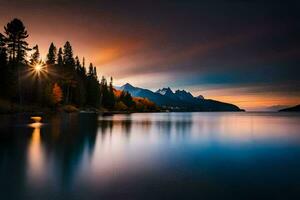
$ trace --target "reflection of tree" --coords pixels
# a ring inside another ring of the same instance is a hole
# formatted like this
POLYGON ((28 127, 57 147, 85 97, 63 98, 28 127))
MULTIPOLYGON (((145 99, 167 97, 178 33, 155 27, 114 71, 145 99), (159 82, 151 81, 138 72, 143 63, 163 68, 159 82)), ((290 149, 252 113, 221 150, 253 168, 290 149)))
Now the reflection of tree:
POLYGON ((126 137, 128 137, 130 136, 132 123, 131 119, 118 120, 108 119, 104 119, 99 121, 100 125, 101 132, 102 134, 102 138, 103 136, 104 138, 108 131, 111 134, 114 127, 121 127, 122 133, 125 133, 126 137))
POLYGON ((128 119, 124 120, 121 122, 122 132, 124 132, 127 138, 131 137, 130 136, 132 123, 131 119, 128 119))
POLYGON ((142 121, 137 124, 140 125, 143 130, 144 133, 147 133, 149 130, 152 124, 152 121, 148 120, 150 119, 146 119, 142 121))
POLYGON ((168 137, 172 136, 171 135, 183 137, 189 136, 187 135, 190 134, 190 131, 193 124, 193 122, 191 114, 178 114, 173 116, 175 117, 173 118, 172 119, 169 115, 167 116, 162 120, 157 121, 156 124, 157 127, 160 133, 164 134, 168 137))
POLYGON ((0 171, 0 187, 1 199, 22 199, 25 191, 24 187, 26 183, 26 150, 30 140, 32 129, 27 127, 21 126, 19 125, 22 117, 8 116, 1 116, 0 121, 0 171), (15 126, 16 123, 19 126, 15 126))
POLYGON ((79 114, 81 115, 73 114, 64 114, 53 117, 50 121, 49 134, 45 134, 44 142, 49 155, 53 156, 56 162, 55 167, 56 173, 59 174, 63 185, 69 185, 74 177, 81 162, 83 157, 83 153, 86 149, 90 156, 94 149, 97 131, 97 115, 89 114, 79 114))
POLYGON ((105 135, 107 131, 112 132, 113 124, 112 120, 100 120, 99 123, 99 125, 102 135, 105 135))
POLYGON ((181 136, 179 137, 184 137, 189 136, 191 130, 192 124, 192 120, 186 120, 180 121, 181 120, 174 122, 175 124, 176 135, 181 136))
POLYGON ((157 120, 156 125, 160 133, 166 134, 167 137, 170 137, 172 128, 172 121, 170 120, 166 120, 168 121, 158 121, 157 120))

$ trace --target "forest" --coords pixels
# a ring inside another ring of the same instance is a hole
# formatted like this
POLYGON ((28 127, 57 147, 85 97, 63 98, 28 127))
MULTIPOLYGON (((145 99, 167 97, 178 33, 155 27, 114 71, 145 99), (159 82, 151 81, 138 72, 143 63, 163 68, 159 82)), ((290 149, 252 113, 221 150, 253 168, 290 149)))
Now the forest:
POLYGON ((31 48, 27 41, 29 35, 23 22, 19 19, 14 19, 5 25, 3 33, 0 33, 0 112, 14 112, 43 111, 48 110, 52 111, 63 110, 68 112, 82 110, 109 111, 151 111, 158 110, 157 106, 152 102, 146 99, 132 97, 128 92, 116 90, 113 86, 113 77, 108 80, 103 76, 100 79, 97 74, 97 67, 90 63, 86 66, 86 62, 84 57, 74 56, 71 43, 68 40, 63 47, 58 47, 51 43, 45 60, 42 60, 40 55, 39 46, 35 43, 31 48))

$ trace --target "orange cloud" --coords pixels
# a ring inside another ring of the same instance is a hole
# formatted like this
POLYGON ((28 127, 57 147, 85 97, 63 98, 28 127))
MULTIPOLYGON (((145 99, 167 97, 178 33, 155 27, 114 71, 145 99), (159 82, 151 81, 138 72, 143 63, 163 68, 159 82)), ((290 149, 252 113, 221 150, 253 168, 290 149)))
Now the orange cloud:
POLYGON ((226 87, 213 89, 212 88, 205 90, 199 91, 195 91, 197 88, 193 88, 195 96, 200 94, 207 98, 214 99, 234 104, 248 111, 257 111, 268 110, 272 106, 284 105, 285 106, 292 106, 296 105, 300 103, 300 98, 299 94, 295 93, 294 95, 288 93, 284 93, 280 91, 274 91, 266 89, 265 88, 266 92, 252 92, 248 90, 260 90, 257 88, 253 88, 249 87, 227 88, 226 87))

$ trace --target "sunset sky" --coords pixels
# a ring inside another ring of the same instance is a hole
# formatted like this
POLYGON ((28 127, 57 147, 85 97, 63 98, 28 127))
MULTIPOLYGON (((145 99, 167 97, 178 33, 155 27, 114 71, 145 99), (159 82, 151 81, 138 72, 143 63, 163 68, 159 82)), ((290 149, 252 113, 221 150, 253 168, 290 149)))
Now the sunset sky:
POLYGON ((300 104, 300 8, 300 4, 295 1, 241 1, 237 0, 225 1, 218 1, 212 0, 205 3, 198 1, 148 1, 62 0, 8 0, 0 0, 0 26, 5 25, 14 18, 20 18, 26 26, 30 36, 28 40, 31 47, 38 43, 44 58, 51 42, 60 47, 68 40, 72 44, 75 55, 84 56, 86 60, 97 66, 99 76, 114 76, 114 85, 121 85, 128 82, 136 86, 155 90, 159 88, 169 86, 173 89, 185 89, 191 91, 195 96, 200 94, 205 97, 233 103, 247 110, 270 110, 293 105, 300 104))

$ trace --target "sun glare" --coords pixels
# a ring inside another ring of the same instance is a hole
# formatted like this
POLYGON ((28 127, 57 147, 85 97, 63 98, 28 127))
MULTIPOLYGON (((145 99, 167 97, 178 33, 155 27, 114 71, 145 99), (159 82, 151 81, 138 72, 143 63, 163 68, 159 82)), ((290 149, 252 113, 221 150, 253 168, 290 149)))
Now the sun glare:
POLYGON ((37 72, 39 72, 43 69, 42 68, 41 64, 37 64, 34 66, 34 70, 37 72))
POLYGON ((30 74, 34 76, 38 76, 39 78, 39 76, 44 74, 47 73, 45 65, 42 63, 37 63, 33 65, 32 65, 30 70, 30 74))

